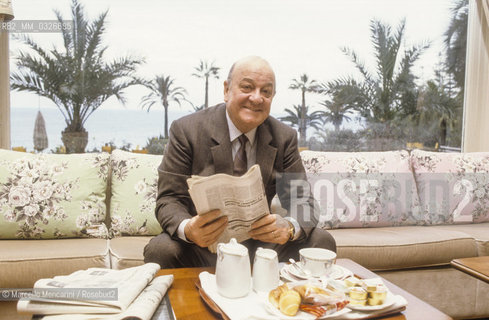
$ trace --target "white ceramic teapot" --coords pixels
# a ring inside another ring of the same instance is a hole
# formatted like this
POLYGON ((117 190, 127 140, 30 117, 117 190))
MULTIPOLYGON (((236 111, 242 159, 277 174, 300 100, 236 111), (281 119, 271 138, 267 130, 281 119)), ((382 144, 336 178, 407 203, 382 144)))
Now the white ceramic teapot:
POLYGON ((229 243, 219 243, 217 247, 216 281, 218 293, 227 298, 237 298, 245 296, 249 293, 251 285, 251 271, 248 250, 246 247, 238 243, 235 238, 232 238, 229 243))

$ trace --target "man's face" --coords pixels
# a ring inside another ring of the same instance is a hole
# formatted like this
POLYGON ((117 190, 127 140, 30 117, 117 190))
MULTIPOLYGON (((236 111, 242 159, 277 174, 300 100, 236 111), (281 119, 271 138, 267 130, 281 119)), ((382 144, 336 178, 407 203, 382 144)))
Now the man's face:
POLYGON ((235 125, 241 132, 245 133, 259 126, 269 116, 271 105, 275 92, 275 76, 269 65, 265 62, 258 60, 253 60, 240 63, 236 65, 232 73, 231 82, 224 81, 224 99, 229 116, 235 125))

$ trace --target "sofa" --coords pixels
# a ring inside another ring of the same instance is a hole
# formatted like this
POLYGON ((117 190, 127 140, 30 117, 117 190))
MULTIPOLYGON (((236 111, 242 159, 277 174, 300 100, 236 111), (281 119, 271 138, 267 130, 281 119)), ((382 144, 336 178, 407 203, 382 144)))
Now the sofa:
MULTIPOLYGON (((489 286, 450 268, 450 260, 457 258, 489 255, 489 153, 452 154, 427 152, 423 150, 355 153, 337 152, 316 152, 307 150, 300 153, 309 178, 310 185, 321 208, 318 225, 329 230, 337 242, 338 258, 348 258, 372 270, 451 315, 455 317, 477 317, 489 315, 489 306, 484 302, 489 294, 489 286), (472 302, 461 307, 452 302, 461 298, 461 294, 472 302), (448 288, 436 294, 426 288, 448 288), (452 289, 463 288, 462 293, 452 289)), ((37 154, 0 150, 0 288, 27 288, 40 278, 69 273, 90 267, 125 268, 143 264, 143 248, 151 238, 162 230, 153 214, 157 189, 157 172, 162 156, 139 154, 116 150, 111 153, 92 153, 67 155, 37 154)), ((277 198, 272 203, 272 212, 283 213, 277 198)))

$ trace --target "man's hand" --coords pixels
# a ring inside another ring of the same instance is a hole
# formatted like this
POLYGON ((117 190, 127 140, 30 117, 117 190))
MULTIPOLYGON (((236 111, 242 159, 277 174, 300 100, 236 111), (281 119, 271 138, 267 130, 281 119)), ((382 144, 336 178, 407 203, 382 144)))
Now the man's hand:
POLYGON ((227 226, 228 220, 227 216, 218 217, 221 213, 220 210, 213 210, 209 212, 202 215, 197 215, 191 218, 184 228, 185 236, 188 240, 193 242, 201 247, 207 247, 215 242, 227 226))
POLYGON ((258 240, 264 242, 276 243, 281 244, 285 244, 289 239, 289 225, 288 221, 281 216, 276 214, 269 214, 256 221, 251 225, 251 229, 249 233, 252 239, 258 240))

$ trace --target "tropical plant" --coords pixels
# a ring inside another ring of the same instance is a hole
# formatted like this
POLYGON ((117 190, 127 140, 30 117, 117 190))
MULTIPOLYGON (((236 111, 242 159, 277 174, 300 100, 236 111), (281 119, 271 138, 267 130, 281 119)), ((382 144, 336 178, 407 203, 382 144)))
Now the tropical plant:
POLYGON ((352 113, 351 108, 340 103, 336 103, 330 100, 325 100, 318 103, 326 107, 327 110, 322 111, 322 119, 324 124, 331 122, 334 127, 336 132, 340 131, 340 127, 344 120, 349 121, 352 119, 347 115, 352 113))
MULTIPOLYGON (((65 47, 61 49, 54 48, 50 50, 42 49, 34 40, 27 36, 20 38, 33 52, 20 51, 16 63, 19 70, 11 75, 11 86, 14 90, 34 92, 53 101, 65 119, 66 127, 62 133, 62 140, 68 153, 77 152, 83 152, 88 142, 88 133, 84 126, 89 116, 99 108, 109 98, 114 96, 124 104, 123 90, 130 86, 141 83, 134 75, 137 66, 141 64, 144 60, 130 57, 121 57, 105 63, 104 54, 107 47, 102 45, 102 36, 105 31, 105 20, 109 11, 106 11, 93 21, 87 20, 83 7, 77 0, 73 0, 71 5, 73 28, 61 29, 65 47)), ((64 20, 59 11, 55 11, 56 18, 60 23, 64 20)))
POLYGON ((144 84, 151 92, 147 95, 142 98, 141 104, 143 108, 147 108, 148 113, 152 106, 156 103, 161 102, 164 108, 164 138, 168 138, 168 110, 170 102, 175 102, 180 106, 182 101, 187 101, 185 96, 187 91, 182 87, 174 86, 174 79, 169 76, 160 75, 151 81, 149 81, 144 84))
POLYGON ((306 142, 306 133, 308 121, 306 119, 307 109, 305 96, 306 92, 317 92, 318 88, 318 84, 316 80, 310 79, 307 74, 303 74, 297 79, 292 79, 292 83, 290 84, 289 89, 297 90, 301 90, 301 103, 299 115, 299 119, 302 119, 299 122, 299 130, 300 140, 299 145, 304 146, 306 142))
POLYGON ((326 83, 321 91, 325 90, 330 93, 346 90, 352 95, 349 99, 355 100, 355 109, 369 122, 376 122, 385 123, 387 128, 391 120, 400 115, 404 116, 416 112, 417 88, 414 82, 416 78, 412 72, 412 66, 429 45, 425 43, 405 48, 402 56, 400 51, 404 40, 405 20, 402 21, 393 33, 391 26, 376 20, 372 20, 370 26, 376 61, 376 73, 370 73, 355 51, 348 48, 341 49, 350 58, 361 75, 361 80, 356 80, 352 76, 340 78, 326 83))
POLYGON ((465 81, 465 63, 466 57, 467 37, 468 15, 468 0, 457 0, 451 10, 452 15, 448 29, 445 33, 446 59, 447 71, 452 74, 457 85, 461 89, 462 95, 465 81))
POLYGON ((194 67, 194 68, 196 72, 191 74, 197 78, 201 78, 205 79, 205 99, 204 104, 205 108, 208 108, 208 95, 209 81, 209 77, 214 77, 215 79, 219 79, 219 72, 220 68, 215 66, 214 62, 208 63, 208 62, 204 60, 200 60, 200 63, 198 67, 194 67))
POLYGON ((200 111, 204 109, 205 109, 205 105, 203 104, 199 106, 196 106, 192 105, 192 107, 194 111, 195 112, 200 111))
MULTIPOLYGON (((355 96, 353 95, 344 88, 346 90, 338 90, 331 92, 332 99, 326 99, 319 103, 327 109, 322 111, 322 118, 324 125, 328 122, 332 123, 335 128, 335 132, 339 132, 341 124, 345 121, 350 121, 352 117, 348 116, 353 114, 353 109, 357 108, 355 96)), ((321 86, 324 88, 324 85, 321 86)))
POLYGON ((461 127, 462 111, 462 106, 458 101, 456 91, 450 96, 450 92, 454 92, 447 89, 441 77, 437 79, 428 81, 422 89, 423 98, 418 107, 419 113, 418 123, 425 128, 431 125, 436 137, 436 141, 440 145, 446 146, 450 141, 452 146, 460 146, 460 139, 452 139, 456 136, 461 136, 461 131, 455 128, 461 127), (448 132, 451 131, 460 131, 450 139, 448 132))
POLYGON ((337 131, 336 130, 332 131, 327 129, 326 127, 322 127, 320 130, 315 133, 314 137, 312 137, 310 142, 311 146, 311 149, 321 151, 344 151, 353 152, 362 151, 361 147, 362 145, 362 136, 361 134, 350 129, 345 129, 337 131))
POLYGON ((166 145, 168 141, 168 138, 165 138, 161 135, 149 138, 148 139, 146 146, 144 147, 148 152, 150 154, 162 155, 164 152, 166 145))
MULTIPOLYGON (((309 127, 316 129, 320 126, 322 113, 321 111, 315 111, 309 114, 309 106, 305 106, 305 114, 303 114, 303 110, 302 106, 298 105, 294 105, 292 110, 287 107, 284 111, 289 115, 277 118, 288 124, 292 127, 300 129, 304 127, 306 128, 309 127)), ((307 139, 306 132, 305 130, 302 132, 299 131, 299 136, 300 140, 304 143, 300 146, 305 146, 307 139)))

